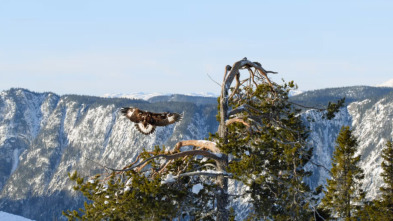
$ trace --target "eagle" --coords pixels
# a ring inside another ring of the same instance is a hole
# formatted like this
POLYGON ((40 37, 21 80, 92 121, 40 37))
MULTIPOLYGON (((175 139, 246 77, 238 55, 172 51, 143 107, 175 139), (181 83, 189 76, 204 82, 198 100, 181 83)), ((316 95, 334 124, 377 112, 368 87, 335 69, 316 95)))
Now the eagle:
POLYGON ((143 134, 148 135, 154 132, 157 125, 158 126, 168 126, 166 125, 172 124, 181 120, 182 119, 182 115, 177 113, 170 113, 166 112, 160 113, 154 113, 146 111, 141 110, 137 108, 131 107, 123 107, 120 111, 131 121, 135 123, 135 125, 139 132, 143 134))

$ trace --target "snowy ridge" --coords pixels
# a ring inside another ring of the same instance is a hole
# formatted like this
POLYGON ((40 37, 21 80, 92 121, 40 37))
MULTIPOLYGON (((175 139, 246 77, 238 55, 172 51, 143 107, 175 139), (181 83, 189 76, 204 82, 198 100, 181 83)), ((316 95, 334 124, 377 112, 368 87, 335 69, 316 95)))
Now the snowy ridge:
MULTIPOLYGON (((135 92, 137 93, 121 94, 105 94, 101 97, 110 98, 124 98, 133 99, 148 100, 151 98, 159 96, 170 96, 175 94, 167 93, 161 93, 155 92, 157 93, 153 93, 135 92)), ((213 93, 186 93, 181 95, 185 95, 190 96, 209 97, 218 97, 218 95, 213 93)))
POLYGON ((77 170, 79 174, 87 177, 103 171, 102 167, 93 163, 87 159, 93 160, 114 168, 120 168, 133 161, 142 149, 152 150, 155 145, 164 145, 169 148, 174 146, 177 141, 185 139, 204 139, 210 132, 214 133, 217 129, 218 124, 215 120, 216 105, 199 105, 183 102, 178 105, 173 102, 167 107, 147 103, 143 101, 124 99, 110 99, 69 95, 59 96, 52 94, 40 94, 21 89, 11 89, 0 94, 0 162, 4 162, 0 170, 0 210, 37 220, 46 220, 61 219, 61 210, 70 209, 76 209, 83 206, 83 198, 72 190, 73 183, 69 180, 67 173, 77 170), (155 133, 145 136, 138 132, 133 123, 128 120, 119 112, 120 108, 131 105, 154 111, 170 111, 182 113, 184 117, 182 121, 166 127, 158 127, 155 133))
POLYGON ((136 99, 147 100, 153 97, 158 96, 166 95, 170 95, 171 94, 157 93, 151 93, 135 92, 137 93, 123 94, 105 94, 101 97, 110 98, 121 98, 136 99))
POLYGON ((377 87, 393 87, 393 79, 391 79, 381 84, 377 85, 377 87))
POLYGON ((314 111, 309 111, 304 114, 305 119, 308 117, 312 119, 308 125, 311 130, 309 141, 314 148, 314 154, 311 160, 315 163, 324 166, 325 168, 318 167, 310 163, 307 167, 313 171, 313 175, 306 181, 313 187, 326 183, 326 179, 330 178, 329 172, 324 168, 331 169, 331 160, 335 145, 335 141, 342 126, 351 126, 354 134, 358 140, 358 152, 361 156, 361 160, 360 167, 364 170, 365 178, 363 181, 363 186, 367 199, 373 199, 379 196, 379 187, 382 185, 383 181, 379 174, 382 172, 381 163, 382 163, 381 152, 385 146, 387 141, 393 139, 393 101, 388 97, 384 97, 374 102, 368 99, 350 104, 341 110, 334 119, 330 121, 323 119, 321 113, 314 111))
POLYGON ((305 92, 301 90, 291 90, 289 93, 290 98, 292 96, 294 96, 299 95, 305 92))

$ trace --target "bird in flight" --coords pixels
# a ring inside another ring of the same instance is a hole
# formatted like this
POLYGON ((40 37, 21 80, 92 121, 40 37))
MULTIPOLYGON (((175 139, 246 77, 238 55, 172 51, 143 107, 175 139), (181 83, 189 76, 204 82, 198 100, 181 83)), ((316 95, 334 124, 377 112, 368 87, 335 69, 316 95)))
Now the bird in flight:
POLYGON ((137 108, 131 107, 123 107, 120 111, 131 121, 135 123, 135 125, 139 132, 143 134, 148 135, 154 132, 156 127, 159 126, 166 126, 170 124, 172 124, 181 120, 182 119, 182 115, 177 113, 170 113, 166 112, 160 113, 154 113, 146 111, 141 110, 137 108))

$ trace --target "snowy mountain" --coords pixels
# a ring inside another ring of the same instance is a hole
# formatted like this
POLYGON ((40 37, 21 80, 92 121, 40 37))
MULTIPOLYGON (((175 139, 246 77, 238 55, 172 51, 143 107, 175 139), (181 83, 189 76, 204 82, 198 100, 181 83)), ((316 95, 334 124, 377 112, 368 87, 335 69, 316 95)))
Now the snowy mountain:
MULTIPOLYGON (((101 167, 90 160, 96 161, 111 167, 119 168, 131 162, 142 148, 151 149, 156 145, 171 147, 179 140, 192 139, 202 139, 217 131, 216 112, 216 98, 179 95, 163 95, 141 100, 122 98, 110 98, 70 95, 59 96, 52 93, 36 93, 23 89, 12 89, 0 92, 0 210, 37 220, 49 220, 62 219, 61 210, 80 208, 84 199, 72 189, 73 183, 69 181, 67 173, 75 171, 87 177, 103 171, 101 167), (125 106, 134 106, 153 111, 170 111, 184 113, 183 121, 164 128, 158 128, 156 132, 150 136, 145 136, 139 133, 132 123, 119 114, 119 109, 125 106)), ((318 106, 345 96, 348 105, 331 121, 322 118, 322 114, 315 111, 306 111, 303 115, 304 119, 308 119, 307 125, 311 130, 309 141, 314 147, 313 162, 330 168, 335 139, 342 125, 351 125, 359 139, 360 151, 362 155, 362 165, 366 173, 365 187, 368 192, 368 197, 374 197, 378 194, 377 189, 381 184, 379 176, 381 159, 379 154, 385 142, 393 137, 393 88, 373 87, 347 87, 305 92, 290 98, 295 102, 310 106, 318 106)), ((312 186, 323 184, 328 176, 327 170, 311 164, 307 166, 315 173, 306 181, 312 186)), ((239 200, 235 206, 238 214, 246 215, 249 207, 245 201, 239 200)), ((242 191, 242 187, 232 183, 230 190, 233 194, 242 191)))
POLYGON ((120 94, 105 94, 101 97, 110 98, 125 98, 132 99, 149 100, 147 99, 157 96, 168 95, 170 94, 156 93, 152 93, 136 92, 138 93, 120 94))
POLYGON ((289 93, 289 95, 290 97, 302 94, 304 91, 300 90, 291 90, 289 93))
POLYGON ((116 168, 123 167, 133 160, 142 148, 153 149, 155 145, 173 146, 178 140, 189 139, 203 139, 207 137, 209 132, 215 132, 218 125, 215 118, 216 112, 216 104, 196 104, 188 102, 165 102, 151 103, 146 101, 117 98, 106 98, 71 95, 59 96, 52 93, 36 93, 22 89, 11 89, 0 94, 0 210, 20 215, 37 220, 52 220, 60 218, 62 209, 74 209, 82 206, 83 199, 72 190, 73 183, 69 181, 67 173, 75 171, 87 177, 103 171, 101 167, 95 164, 91 160, 116 168), (157 112, 168 111, 183 113, 183 121, 170 126, 157 128, 154 134, 147 136, 140 134, 132 123, 119 114, 119 109, 125 106, 135 106, 157 112))
MULTIPOLYGON (((308 119, 308 126, 311 132, 309 138, 309 142, 314 148, 314 154, 312 160, 315 164, 309 163, 308 168, 313 171, 313 175, 306 181, 313 187, 326 183, 326 179, 329 178, 329 173, 326 169, 331 169, 331 160, 333 153, 337 136, 342 126, 350 126, 354 129, 354 134, 358 139, 358 152, 361 156, 361 166, 364 170, 365 174, 364 185, 363 187, 369 200, 378 196, 379 188, 383 182, 380 176, 382 159, 380 155, 387 141, 393 139, 393 88, 385 90, 380 88, 364 87, 350 87, 342 89, 327 89, 319 91, 321 99, 323 95, 341 97, 347 96, 351 102, 347 103, 347 106, 340 111, 333 120, 327 120, 323 118, 321 113, 316 111, 307 111, 303 114, 304 120, 308 119), (314 164, 322 165, 324 167, 319 167, 314 164), (370 98, 364 99, 368 96, 370 98)), ((304 93, 302 99, 306 99, 304 93)))
POLYGON ((392 79, 388 80, 388 81, 381 84, 377 85, 379 87, 393 87, 393 79, 392 79))
MULTIPOLYGON (((135 99, 148 100, 151 98, 159 96, 174 96, 177 94, 161 93, 152 93, 136 92, 138 93, 120 94, 105 94, 101 97, 110 98, 122 98, 135 99)), ((189 94, 182 94, 187 96, 202 97, 210 97, 215 98, 219 96, 213 93, 191 93, 189 94)))

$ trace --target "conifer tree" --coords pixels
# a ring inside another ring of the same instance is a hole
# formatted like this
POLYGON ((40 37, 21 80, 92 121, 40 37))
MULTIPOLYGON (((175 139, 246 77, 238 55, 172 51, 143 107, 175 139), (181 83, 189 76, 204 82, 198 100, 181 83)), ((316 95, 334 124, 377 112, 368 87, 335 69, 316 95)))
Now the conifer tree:
POLYGON ((322 200, 322 208, 330 211, 332 217, 341 218, 345 220, 355 220, 356 212, 360 211, 364 197, 364 193, 361 188, 363 177, 364 179, 363 170, 358 165, 361 155, 355 156, 358 144, 356 137, 352 134, 352 130, 347 126, 343 126, 337 138, 336 143, 335 150, 333 154, 333 158, 331 172, 331 179, 327 179, 327 185, 324 198, 322 200))
POLYGON ((382 194, 382 199, 380 203, 380 207, 379 209, 383 211, 384 214, 389 214, 390 218, 392 218, 393 214, 393 145, 392 141, 388 141, 384 150, 383 148, 382 155, 383 161, 381 165, 383 172, 381 173, 382 179, 383 177, 384 184, 380 189, 380 190, 382 194))
POLYGON ((388 220, 392 220, 393 214, 393 148, 392 141, 388 141, 386 144, 386 148, 383 148, 381 156, 383 160, 381 164, 383 171, 380 175, 383 179, 384 182, 380 190, 381 193, 380 198, 375 199, 366 203, 361 213, 361 220, 384 221, 388 220))
POLYGON ((310 213, 307 202, 307 198, 310 190, 302 181, 308 174, 303 168, 311 157, 312 149, 305 144, 307 133, 296 110, 288 100, 288 92, 295 87, 292 81, 287 84, 280 85, 274 84, 274 92, 266 85, 259 85, 254 88, 244 88, 239 94, 235 94, 232 104, 232 109, 236 110, 240 108, 248 107, 247 111, 241 113, 241 117, 248 120, 251 125, 232 125, 228 131, 229 142, 221 148, 239 160, 231 162, 229 168, 236 178, 249 186, 254 210, 254 216, 265 219, 284 220, 306 220, 310 213), (250 98, 245 99, 248 93, 250 98))

